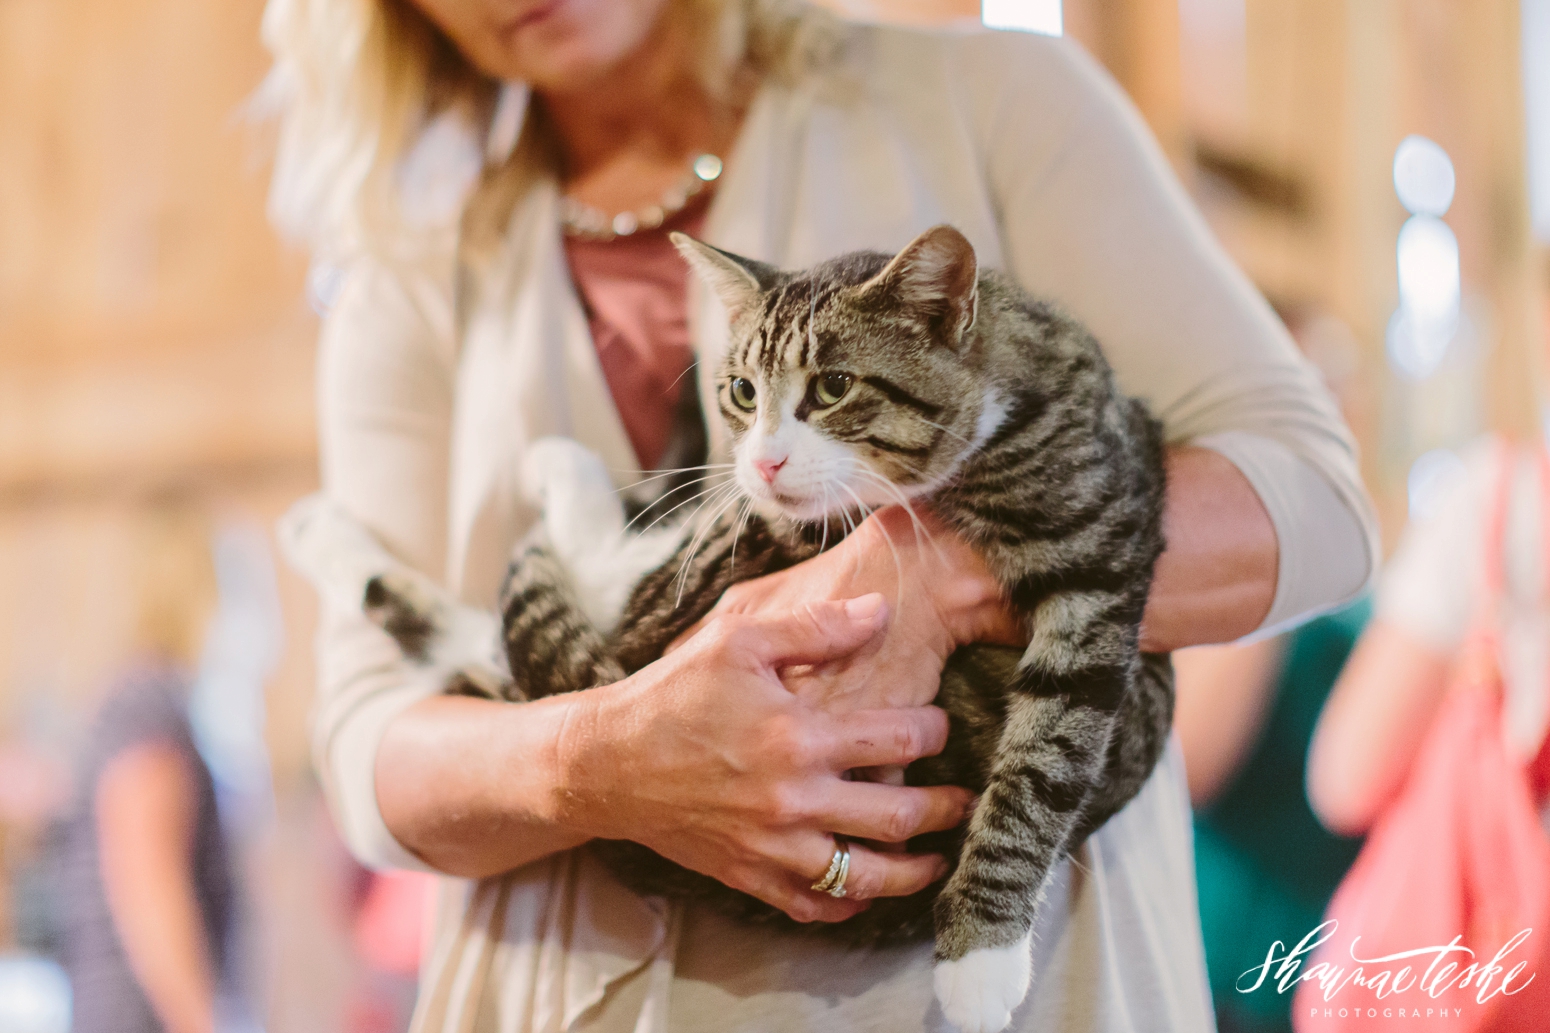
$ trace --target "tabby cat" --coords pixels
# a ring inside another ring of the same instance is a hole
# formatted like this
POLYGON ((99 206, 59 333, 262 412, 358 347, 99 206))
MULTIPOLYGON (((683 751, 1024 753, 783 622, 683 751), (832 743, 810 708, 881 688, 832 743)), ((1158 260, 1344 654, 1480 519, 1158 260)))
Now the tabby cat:
MULTIPOLYGON (((881 899, 848 922, 808 929, 865 944, 935 935, 936 993, 948 1019, 966 1031, 999 1031, 1025 994, 1030 977, 1030 932, 1043 885, 1056 864, 1137 793, 1161 755, 1171 722, 1173 691, 1169 657, 1139 652, 1139 624, 1162 539, 1162 429, 1139 401, 1122 396, 1097 343, 1082 326, 979 264, 969 240, 950 226, 937 226, 893 256, 861 251, 791 274, 675 234, 675 244, 731 314, 731 338, 715 387, 736 460, 725 515, 672 530, 630 535, 602 463, 573 442, 551 439, 535 445, 526 462, 527 491, 545 507, 543 525, 517 549, 501 598, 503 659, 474 645, 489 635, 436 588, 385 559, 359 565, 350 590, 413 657, 456 673, 466 691, 528 699, 610 683, 650 662, 709 610, 729 585, 792 565, 815 554, 867 511, 904 501, 924 504, 980 551, 1031 636, 1026 651, 983 645, 960 648, 944 668, 938 702, 951 718, 947 749, 907 767, 908 784, 959 784, 982 794, 967 828, 917 837, 910 850, 942 853, 955 863, 947 880, 911 897, 881 899)), ((636 892, 694 899, 746 920, 785 923, 775 909, 630 842, 599 842, 591 846, 636 892)), ((321 532, 293 534, 316 569, 331 555, 368 548, 321 532)))

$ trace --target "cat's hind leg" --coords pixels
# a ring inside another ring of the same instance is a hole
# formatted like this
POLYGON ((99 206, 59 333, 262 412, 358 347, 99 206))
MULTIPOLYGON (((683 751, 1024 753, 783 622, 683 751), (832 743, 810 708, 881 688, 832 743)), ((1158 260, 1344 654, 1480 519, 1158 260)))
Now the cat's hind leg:
POLYGON ((510 680, 499 650, 499 625, 494 615, 462 603, 436 582, 396 559, 365 527, 322 494, 315 494, 296 503, 281 519, 276 534, 288 562, 311 581, 327 605, 347 611, 360 610, 393 638, 406 658, 423 667, 441 671, 447 683, 465 691, 498 697, 507 694, 510 680))

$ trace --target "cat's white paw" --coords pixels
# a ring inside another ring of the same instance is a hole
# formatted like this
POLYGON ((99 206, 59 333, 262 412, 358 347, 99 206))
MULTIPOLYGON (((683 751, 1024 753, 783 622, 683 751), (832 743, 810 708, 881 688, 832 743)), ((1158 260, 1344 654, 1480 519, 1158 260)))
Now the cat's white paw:
POLYGON ((984 948, 971 951, 959 960, 937 962, 934 971, 935 994, 946 1018, 964 1033, 997 1033, 1010 1023, 1012 1013, 1026 995, 1031 980, 1031 931, 1014 944, 1004 948, 984 948))
POLYGON ((606 499, 614 510, 618 510, 618 501, 612 480, 600 457, 573 439, 557 436, 549 436, 538 439, 530 444, 522 459, 521 484, 524 497, 533 504, 547 510, 557 504, 563 507, 599 502, 606 499))
POLYGON ((284 555, 293 568, 306 577, 332 606, 353 611, 361 605, 363 592, 369 580, 392 566, 393 562, 370 532, 320 492, 298 500, 281 518, 276 529, 276 536, 284 555))
POLYGON ((542 509, 545 532, 551 546, 561 559, 574 568, 576 559, 616 540, 623 532, 623 513, 621 501, 601 458, 570 438, 545 437, 530 445, 523 462, 523 490, 527 498, 542 509))

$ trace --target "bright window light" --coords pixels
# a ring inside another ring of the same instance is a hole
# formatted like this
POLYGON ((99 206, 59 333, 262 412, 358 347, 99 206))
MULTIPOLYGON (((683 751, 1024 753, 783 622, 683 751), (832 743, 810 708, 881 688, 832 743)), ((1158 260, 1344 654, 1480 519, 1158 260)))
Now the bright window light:
POLYGON ((1397 258, 1399 287, 1402 305, 1426 320, 1444 319, 1457 310, 1460 296, 1460 263, 1457 239, 1446 223, 1431 215, 1415 215, 1402 226, 1397 243, 1397 258))
POLYGON ((1401 305, 1392 316, 1386 331, 1386 348, 1391 364, 1405 377, 1414 381, 1425 380, 1438 370, 1459 327, 1459 319, 1455 312, 1450 319, 1425 320, 1401 305))
POLYGON ((71 1023, 71 993, 67 977, 57 964, 41 958, 16 955, 0 955, 0 1028, 10 1033, 68 1033, 71 1023))
POLYGON ((1062 5, 1060 0, 982 0, 982 18, 985 25, 993 28, 1021 30, 1056 36, 1063 35, 1062 5))
POLYGON ((1395 189, 1402 204, 1413 214, 1440 217, 1447 212, 1453 199, 1456 183, 1453 164, 1443 148, 1426 137, 1411 135, 1400 144, 1395 155, 1393 172, 1395 189))

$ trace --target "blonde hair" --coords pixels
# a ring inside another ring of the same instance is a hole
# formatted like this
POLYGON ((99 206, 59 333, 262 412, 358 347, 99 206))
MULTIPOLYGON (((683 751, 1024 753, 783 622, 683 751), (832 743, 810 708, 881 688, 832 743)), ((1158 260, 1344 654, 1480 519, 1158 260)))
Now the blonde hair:
MULTIPOLYGON (((415 227, 404 216, 397 179, 406 158, 424 131, 440 116, 451 114, 479 155, 478 133, 488 127, 500 85, 474 69, 436 27, 407 0, 269 0, 262 20, 262 36, 275 61, 258 98, 261 111, 279 116, 279 136, 270 199, 271 217, 282 232, 307 242, 333 259, 358 251, 391 252, 415 248, 415 227)), ((813 13, 802 0, 669 0, 683 8, 702 32, 703 80, 714 93, 728 88, 743 74, 792 77, 826 46, 817 39, 832 36, 832 19, 818 31, 813 13)))

